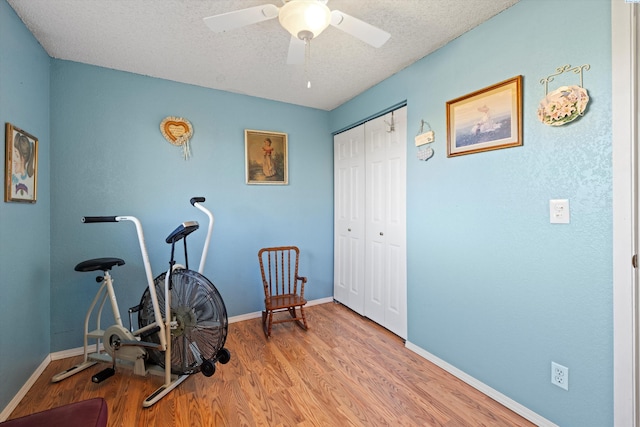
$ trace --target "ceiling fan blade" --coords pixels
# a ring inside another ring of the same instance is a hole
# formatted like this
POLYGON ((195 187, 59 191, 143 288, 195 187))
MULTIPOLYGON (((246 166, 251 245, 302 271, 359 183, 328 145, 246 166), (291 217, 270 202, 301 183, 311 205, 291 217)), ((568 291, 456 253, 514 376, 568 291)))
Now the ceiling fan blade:
POLYGON ((333 10, 331 13, 331 25, 377 48, 382 46, 390 37, 389 33, 363 21, 338 10, 333 10))
POLYGON ((304 63, 305 55, 306 42, 296 37, 292 36, 290 42, 287 61, 287 64, 294 65, 300 64, 304 63))
POLYGON ((219 33, 264 21, 277 17, 280 9, 272 3, 248 8, 225 13, 204 18, 203 19, 206 25, 213 31, 219 33))

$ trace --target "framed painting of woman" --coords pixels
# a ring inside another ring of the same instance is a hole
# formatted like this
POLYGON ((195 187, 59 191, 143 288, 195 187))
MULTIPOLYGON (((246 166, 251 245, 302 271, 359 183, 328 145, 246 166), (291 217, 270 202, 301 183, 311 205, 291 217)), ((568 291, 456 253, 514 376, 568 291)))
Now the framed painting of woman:
POLYGON ((38 139, 32 135, 16 127, 9 123, 6 123, 5 148, 6 148, 5 157, 6 161, 5 168, 5 202, 20 202, 35 203, 37 196, 37 177, 38 155, 38 139))
POLYGON ((245 132, 245 160, 246 184, 288 184, 288 157, 287 134, 283 133, 267 131, 251 130, 246 129, 245 132))

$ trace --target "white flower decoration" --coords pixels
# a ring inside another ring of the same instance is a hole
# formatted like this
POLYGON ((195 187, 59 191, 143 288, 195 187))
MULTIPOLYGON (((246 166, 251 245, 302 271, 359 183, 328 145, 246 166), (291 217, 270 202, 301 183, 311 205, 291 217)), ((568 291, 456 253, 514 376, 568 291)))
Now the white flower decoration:
POLYGON ((589 101, 589 97, 586 90, 579 86, 575 85, 573 86, 563 86, 550 93, 541 101, 537 112, 539 120, 543 123, 552 126, 559 126, 570 122, 581 116, 583 116, 587 105, 589 101))

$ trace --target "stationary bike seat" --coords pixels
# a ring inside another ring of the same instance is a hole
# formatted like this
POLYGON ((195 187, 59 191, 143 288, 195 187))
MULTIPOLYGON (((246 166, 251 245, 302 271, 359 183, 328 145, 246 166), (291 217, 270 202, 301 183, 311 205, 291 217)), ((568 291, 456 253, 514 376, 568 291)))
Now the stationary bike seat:
POLYGON ((84 261, 80 263, 75 266, 75 271, 83 272, 100 271, 106 271, 110 270, 114 266, 120 266, 125 264, 125 261, 119 258, 98 258, 84 261))

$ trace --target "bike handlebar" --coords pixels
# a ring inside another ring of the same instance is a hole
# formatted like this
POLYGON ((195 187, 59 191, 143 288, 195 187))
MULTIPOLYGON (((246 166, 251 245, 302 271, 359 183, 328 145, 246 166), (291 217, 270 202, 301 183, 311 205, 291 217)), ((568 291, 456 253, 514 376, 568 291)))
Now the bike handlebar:
MULTIPOLYGON (((82 218, 82 223, 89 223, 110 222, 118 222, 117 216, 86 216, 82 218)), ((202 203, 206 201, 205 197, 194 197, 190 199, 191 206, 195 206, 195 203, 202 203)))
POLYGON ((82 218, 82 222, 84 223, 88 223, 109 222, 117 222, 116 216, 86 216, 82 218))
POLYGON ((196 204, 194 203, 201 203, 205 202, 205 197, 194 197, 190 199, 190 202, 192 206, 196 204))
MULTIPOLYGON (((153 284, 153 279, 150 275, 150 267, 148 267, 148 256, 141 225, 138 219, 132 216, 86 216, 81 218, 83 223, 97 223, 110 222, 131 221, 135 223, 146 269, 149 276, 150 284, 153 284)), ((198 272, 203 275, 203 273, 205 262, 207 255, 214 223, 213 213, 201 204, 205 201, 205 197, 194 197, 190 199, 190 204, 200 210, 208 216, 209 220, 209 225, 198 272)), ((170 243, 168 239, 166 243, 170 243)))

